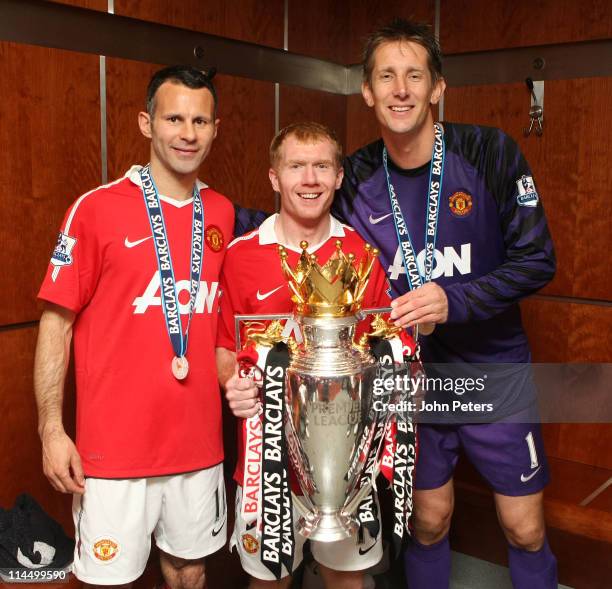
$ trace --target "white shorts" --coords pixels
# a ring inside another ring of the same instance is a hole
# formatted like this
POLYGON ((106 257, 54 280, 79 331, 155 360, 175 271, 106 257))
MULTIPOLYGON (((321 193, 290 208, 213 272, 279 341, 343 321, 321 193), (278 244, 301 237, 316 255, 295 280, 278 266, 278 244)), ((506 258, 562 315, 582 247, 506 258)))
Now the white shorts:
MULTIPOLYGON (((355 571, 364 570, 377 564, 383 557, 382 528, 374 542, 366 528, 364 532, 364 544, 358 544, 358 535, 340 541, 329 543, 311 541, 311 550, 314 557, 317 562, 331 569, 338 571, 355 571)), ((236 495, 236 516, 234 529, 230 541, 230 551, 236 545, 243 569, 250 575, 261 580, 275 580, 274 576, 261 561, 259 546, 260 542, 255 529, 255 522, 247 526, 240 512, 240 505, 242 494, 242 487, 238 485, 236 495)), ((303 557, 303 547, 306 540, 302 535, 295 530, 295 542, 294 571, 300 564, 303 557)), ((300 515, 294 507, 294 522, 298 522, 300 515)), ((376 497, 378 508, 380 524, 380 508, 376 497)), ((284 577, 289 573, 283 568, 284 577)))
POLYGON ((227 513, 222 463, 210 468, 186 474, 138 479, 108 479, 86 478, 84 495, 74 495, 73 508, 76 541, 73 571, 79 580, 89 584, 116 585, 132 582, 143 573, 150 553, 152 532, 158 548, 171 555, 186 559, 199 559, 218 550, 225 544, 227 513))

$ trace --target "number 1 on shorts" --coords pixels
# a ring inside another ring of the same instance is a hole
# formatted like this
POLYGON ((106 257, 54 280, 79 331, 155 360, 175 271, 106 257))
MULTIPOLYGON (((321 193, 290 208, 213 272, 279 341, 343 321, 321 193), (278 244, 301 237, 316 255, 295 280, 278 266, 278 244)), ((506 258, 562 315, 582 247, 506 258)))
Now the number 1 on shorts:
POLYGON ((534 441, 532 432, 530 431, 525 438, 527 443, 530 456, 531 464, 531 469, 538 467, 538 459, 534 441))

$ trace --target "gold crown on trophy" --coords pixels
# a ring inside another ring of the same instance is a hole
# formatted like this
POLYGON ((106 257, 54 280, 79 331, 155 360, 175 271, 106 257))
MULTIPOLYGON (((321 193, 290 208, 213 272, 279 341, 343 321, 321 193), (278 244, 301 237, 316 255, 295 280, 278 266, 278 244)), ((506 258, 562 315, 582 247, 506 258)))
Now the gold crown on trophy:
POLYGON ((292 299, 296 304, 297 313, 304 316, 327 317, 341 317, 353 314, 360 310, 365 292, 378 251, 367 243, 364 247, 364 254, 358 264, 353 253, 345 254, 342 250, 342 243, 339 239, 336 243, 336 250, 323 266, 319 265, 316 255, 307 253, 308 244, 305 240, 301 242, 302 253, 295 268, 291 268, 287 260, 288 256, 286 249, 280 244, 279 249, 282 268, 292 294, 292 299))

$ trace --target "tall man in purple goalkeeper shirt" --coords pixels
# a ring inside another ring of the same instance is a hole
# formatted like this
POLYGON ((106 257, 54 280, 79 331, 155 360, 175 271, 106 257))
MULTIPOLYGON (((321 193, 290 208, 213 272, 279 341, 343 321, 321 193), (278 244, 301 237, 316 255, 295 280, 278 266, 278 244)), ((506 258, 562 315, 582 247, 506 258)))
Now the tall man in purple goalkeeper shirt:
POLYGON ((445 89, 439 46, 428 26, 397 19, 372 34, 365 45, 363 95, 379 121, 382 138, 346 158, 343 186, 336 194, 333 213, 381 250, 380 260, 387 269, 394 297, 392 317, 402 326, 421 325, 422 356, 426 362, 447 363, 469 374, 474 363, 506 363, 505 370, 494 370, 484 391, 448 396, 448 400, 484 401, 494 409, 489 417, 468 412, 442 416, 456 423, 446 423, 438 414, 419 427, 419 459, 416 470, 413 536, 404 554, 408 589, 447 589, 450 576, 450 551, 448 535, 454 500, 452 475, 461 448, 493 489, 500 524, 508 541, 510 574, 515 589, 557 588, 556 561, 546 540, 541 489, 548 483, 548 472, 535 405, 535 396, 527 368, 531 357, 517 301, 543 287, 555 274, 555 258, 547 223, 529 167, 515 142, 499 129, 443 122, 435 125, 430 106, 439 102, 445 89))

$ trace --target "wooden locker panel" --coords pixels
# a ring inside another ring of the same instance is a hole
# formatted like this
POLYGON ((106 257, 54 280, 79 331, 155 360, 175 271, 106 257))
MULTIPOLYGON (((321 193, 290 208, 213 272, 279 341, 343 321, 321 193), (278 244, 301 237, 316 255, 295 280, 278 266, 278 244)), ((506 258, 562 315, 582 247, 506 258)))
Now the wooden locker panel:
POLYGON ((572 305, 572 329, 569 340, 570 346, 570 360, 575 357, 582 359, 581 361, 607 363, 612 362, 612 307, 608 306, 582 305, 572 305))
POLYGON ((3 287, 0 293, 0 325, 30 321, 38 318, 40 311, 35 298, 50 259, 66 209, 79 195, 100 183, 101 171, 99 108, 99 64, 97 56, 11 43, 0 43, 0 76, 3 98, 0 104, 0 150, 3 155, 3 163, 0 167, 0 215, 4 229, 0 238, 0 245, 5 257, 3 287))
POLYGON ((553 457, 557 458, 559 453, 559 437, 561 424, 555 423, 548 423, 546 424, 542 424, 542 431, 545 449, 547 457, 553 457))
MULTIPOLYGON (((316 0, 309 2, 290 0, 288 4, 288 47, 289 51, 343 64, 348 63, 348 40, 349 32, 347 6, 342 3, 335 3, 328 0, 316 0)), ((347 135, 347 119, 346 115, 347 97, 293 86, 282 86, 280 90, 280 128, 294 122, 309 121, 319 122, 328 126, 335 131, 344 149, 347 135)))
POLYGON ((533 362, 551 362, 558 363, 567 362, 570 356, 569 349, 569 336, 571 321, 569 305, 561 302, 554 302, 533 298, 529 298, 521 303, 521 309, 523 324, 527 333, 531 350, 533 362))
MULTIPOLYGON (((576 296, 598 299, 612 300, 612 205, 612 169, 610 165, 610 137, 612 133, 612 113, 610 109, 610 96, 612 96, 612 78, 592 78, 573 81, 573 87, 567 82, 569 92, 577 91, 579 103, 578 107, 580 126, 572 130, 579 137, 578 164, 578 187, 577 191, 574 292, 576 296)), ((562 98, 554 102, 561 121, 562 98)), ((561 201, 565 202, 560 195, 558 207, 562 207, 561 201)))
POLYGON ((140 132, 138 125, 138 113, 145 110, 146 89, 150 78, 162 66, 114 58, 106 58, 106 81, 107 109, 106 113, 108 178, 109 182, 124 175, 131 165, 138 164, 145 165, 149 160, 149 142, 140 132))
POLYGON ((375 116, 373 110, 366 105, 361 94, 348 96, 347 105, 347 127, 345 151, 349 154, 379 138, 380 136, 379 126, 375 116))
POLYGON ((348 32, 349 36, 348 61, 352 63, 360 63, 361 59, 364 38, 368 36, 374 29, 387 23, 394 17, 400 17, 420 22, 425 22, 433 26, 435 17, 435 0, 420 0, 416 2, 407 2, 403 0, 358 0, 348 3, 348 11, 350 16, 348 32))
MULTIPOLYGON (((549 463, 551 479, 553 483, 546 488, 545 493, 546 498, 575 505, 579 505, 610 478, 611 472, 605 469, 568 461, 552 459, 549 463)), ((599 508, 592 503, 588 503, 588 508, 599 508)), ((550 451, 547 456, 551 457, 550 451)))
POLYGON ((589 507, 610 513, 612 513, 612 487, 608 486, 607 489, 595 498, 589 503, 589 507))
POLYGON ((547 449, 551 454, 568 461, 572 461, 612 470, 612 424, 607 423, 597 424, 569 424, 559 424, 558 445, 556 449, 547 449))
POLYGON ((108 0, 51 0, 52 2, 68 5, 76 6, 92 10, 96 10, 106 12, 108 8, 108 0))
POLYGON ((288 0, 288 47, 289 51, 343 64, 348 63, 347 44, 349 29, 348 25, 347 4, 340 2, 333 2, 329 0, 312 0, 305 2, 298 0, 288 0))
POLYGON ((221 120, 219 132, 212 150, 203 167, 203 177, 215 188, 235 202, 247 207, 274 212, 274 198, 268 178, 269 161, 268 154, 269 144, 274 132, 274 84, 270 83, 218 75, 215 81, 219 97, 219 116, 221 120))
POLYGON ((612 473, 612 424, 608 423, 544 423, 542 427, 545 447, 547 456, 568 462, 570 471, 573 462, 608 470, 608 478, 612 473))
POLYGON ((491 86, 470 86, 446 89, 445 120, 481 124, 500 127, 517 141, 532 169, 546 212, 557 255, 557 273, 552 283, 542 290, 543 294, 572 296, 599 299, 611 299, 612 279, 608 270, 612 259, 608 245, 612 238, 612 212, 607 203, 612 197, 612 173, 606 163, 606 138, 612 130, 612 118, 604 104, 612 88, 608 78, 550 81, 545 83, 545 131, 542 137, 531 136, 526 139, 521 132, 527 123, 529 99, 526 87, 521 84, 510 84, 491 86), (568 123, 568 111, 574 113, 568 123))
MULTIPOLYGON (((0 430, 0 475, 2 482, 0 486, 0 506, 7 508, 11 507, 17 495, 24 492, 31 494, 49 514, 60 522, 68 534, 72 535, 71 496, 61 494, 53 489, 42 472, 41 446, 37 431, 38 422, 33 387, 33 362, 37 331, 36 327, 20 329, 0 332, 0 349, 7 352, 0 355, 0 413, 3 417, 2 426, 0 430)), ((74 431, 74 398, 72 385, 69 383, 65 397, 66 430, 72 435, 74 431)))
POLYGON ((612 307, 582 304, 575 304, 547 299, 531 298, 522 302, 521 306, 524 326, 528 335, 534 362, 603 363, 612 361, 611 355, 612 307))
POLYGON ((329 93, 310 90, 293 86, 281 86, 280 93, 280 128, 294 122, 313 121, 326 125, 336 132, 339 140, 342 144, 346 135, 346 97, 329 93))
POLYGON ((264 4, 259 0, 208 0, 204 2, 200 0, 183 0, 179 2, 169 2, 165 0, 143 0, 136 2, 129 0, 115 0, 114 4, 115 14, 136 18, 239 40, 281 48, 283 48, 284 0, 267 0, 264 4))
MULTIPOLYGON (((534 362, 577 363, 601 363, 610 362, 610 333, 612 329, 612 308, 592 305, 570 304, 565 302, 532 298, 521 304, 524 324, 529 337, 534 362)), ((561 423, 543 425, 546 450, 549 456, 599 467, 612 469, 612 423, 561 423)), ((601 375, 594 374, 595 366, 583 377, 575 373, 576 380, 572 390, 577 399, 584 398, 589 407, 583 406, 578 399, 576 411, 585 411, 591 420, 598 403, 607 403, 605 387, 601 387, 601 375), (597 386, 590 383, 589 378, 596 378, 597 386)), ((568 378, 573 375, 568 371, 568 378)))
MULTIPOLYGON (((605 104, 612 87, 610 78, 589 78, 585 79, 549 81, 545 83, 545 131, 542 137, 519 138, 519 143, 533 168, 542 196, 554 241, 558 259, 557 277, 543 292, 547 294, 556 294, 595 299, 610 299, 612 295, 612 280, 609 269, 612 258, 609 247, 612 237, 612 213, 608 203, 612 196, 612 175, 606 162, 608 133, 612 132, 612 118, 605 104), (573 114, 568 119, 568 111, 573 114)), ((522 110, 522 119, 526 120, 527 99, 522 110)))
POLYGON ((595 39, 604 39, 612 36, 612 6, 608 0, 537 0, 518 0, 511 2, 504 0, 446 0, 441 2, 440 29, 440 40, 443 51, 448 54, 453 53, 570 42, 595 39))

